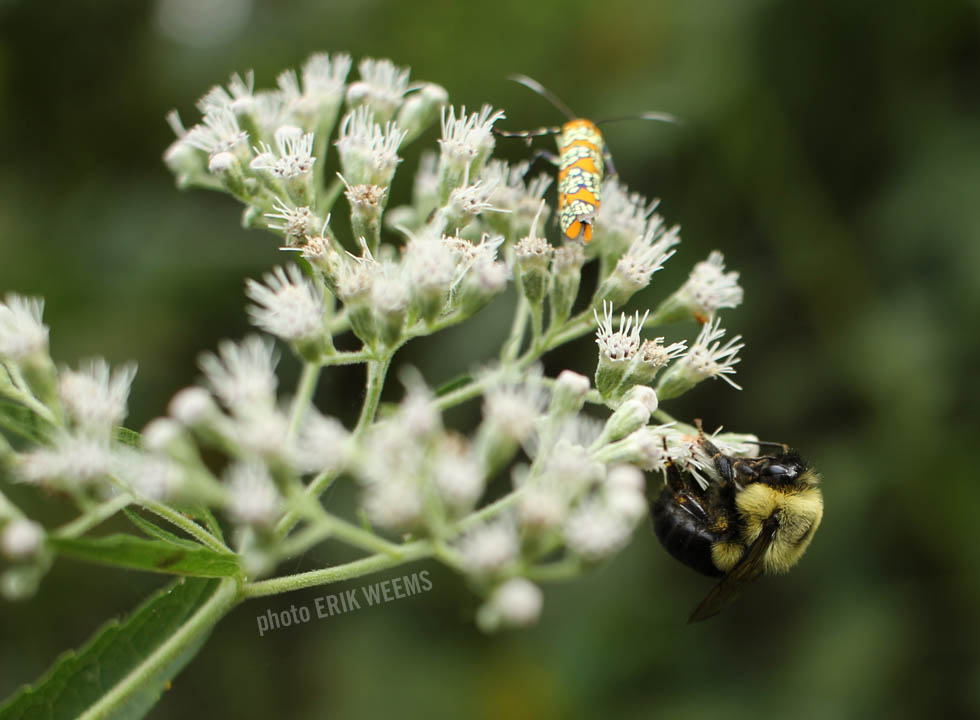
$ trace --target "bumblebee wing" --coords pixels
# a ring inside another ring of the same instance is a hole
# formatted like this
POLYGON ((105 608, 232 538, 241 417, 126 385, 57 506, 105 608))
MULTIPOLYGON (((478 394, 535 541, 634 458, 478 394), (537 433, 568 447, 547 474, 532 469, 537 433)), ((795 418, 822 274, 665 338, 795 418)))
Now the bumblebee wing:
POLYGON ((779 526, 778 516, 774 513, 765 522, 759 535, 749 548, 742 559, 715 585, 704 599, 695 609, 687 622, 698 622, 714 616, 734 601, 740 593, 744 585, 756 579, 763 572, 765 552, 772 543, 779 526))

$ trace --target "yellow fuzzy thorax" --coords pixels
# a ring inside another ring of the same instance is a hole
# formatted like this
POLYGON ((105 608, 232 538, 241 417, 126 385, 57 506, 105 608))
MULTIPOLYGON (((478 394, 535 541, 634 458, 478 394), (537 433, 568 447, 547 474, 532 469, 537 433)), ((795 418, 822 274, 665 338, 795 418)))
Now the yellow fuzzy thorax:
POLYGON ((759 535, 766 520, 775 512, 779 512, 779 526, 774 538, 764 557, 764 571, 769 574, 784 573, 796 564, 805 551, 822 518, 823 504, 821 491, 815 482, 799 488, 784 490, 760 483, 750 484, 738 493, 735 500, 736 508, 745 526, 743 537, 737 542, 715 544, 712 548, 712 560, 720 570, 727 572, 732 569, 759 535))

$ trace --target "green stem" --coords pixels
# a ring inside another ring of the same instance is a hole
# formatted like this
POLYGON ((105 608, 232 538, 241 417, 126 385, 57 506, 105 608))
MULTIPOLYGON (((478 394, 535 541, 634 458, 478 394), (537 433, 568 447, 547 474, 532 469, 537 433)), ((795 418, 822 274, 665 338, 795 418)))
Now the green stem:
POLYGON ((341 565, 247 584, 243 587, 241 593, 243 598, 250 598, 274 595, 299 589, 328 584, 360 577, 416 560, 431 556, 433 552, 432 544, 425 539, 398 546, 397 554, 381 553, 341 565))
POLYGON ((314 506, 309 508, 301 508, 297 510, 310 521, 309 530, 316 529, 326 537, 335 537, 354 547, 377 553, 392 555, 397 555, 400 546, 390 542, 372 532, 355 525, 327 512, 318 503, 314 506))
MULTIPOLYGON (((366 395, 359 419, 352 435, 355 440, 361 437, 372 422, 376 413, 388 368, 393 353, 389 351, 379 359, 369 361, 366 395)), ((324 471, 315 477, 306 487, 305 494, 306 498, 316 498, 329 486, 336 476, 334 471, 324 471)), ((303 515, 298 510, 292 509, 277 523, 276 534, 279 539, 284 538, 303 515)))
POLYGON ((153 678, 211 631, 215 624, 235 606, 239 599, 239 591, 235 579, 224 579, 209 599, 170 637, 147 657, 124 678, 79 716, 79 720, 100 720, 117 716, 134 695, 142 691, 153 678))
POLYGON ((349 315, 346 307, 344 307, 334 316, 328 321, 328 328, 331 334, 335 336, 345 332, 350 329, 350 324, 349 315))
POLYGON ((495 501, 471 513, 457 522, 456 527, 461 532, 474 528, 508 508, 516 502, 523 493, 524 488, 529 487, 527 480, 523 485, 507 494, 495 501))
POLYGON ((529 304, 523 294, 519 290, 518 303, 515 309, 515 313, 509 335, 502 348, 501 359, 504 362, 512 361, 518 356, 524 335, 529 312, 529 304))
POLYGON ((10 398, 22 404, 43 419, 55 426, 60 425, 57 416, 43 403, 35 397, 21 371, 17 366, 12 364, 6 367, 15 392, 7 393, 10 398))
POLYGON ((322 366, 329 366, 352 365, 367 362, 375 356, 370 351, 363 349, 358 351, 338 352, 329 355, 325 355, 321 358, 322 366))
POLYGON ((485 385, 492 379, 492 376, 484 376, 478 379, 472 380, 464 385, 439 397, 434 400, 435 407, 442 410, 452 407, 481 394, 485 385))
POLYGON ((368 371, 366 393, 360 416, 353 432, 354 438, 359 438, 373 421, 376 413, 386 376, 392 356, 390 352, 378 359, 368 363, 368 371))
POLYGON ((582 564, 578 557, 572 556, 566 556, 560 560, 549 563, 533 566, 527 569, 525 574, 528 579, 541 582, 566 580, 580 574, 582 570, 582 564))
POLYGON ((304 363, 291 410, 291 415, 286 435, 285 444, 287 448, 291 447, 297 436, 302 419, 310 404, 314 393, 321 368, 319 364, 306 361, 304 363))
POLYGON ((330 211, 344 188, 343 182, 337 177, 335 177, 322 195, 322 200, 318 201, 317 210, 321 217, 325 217, 330 211))
POLYGON ((90 529, 98 525, 121 510, 134 502, 133 497, 127 494, 122 494, 105 501, 79 517, 54 531, 53 535, 60 538, 72 538, 81 536, 90 529))

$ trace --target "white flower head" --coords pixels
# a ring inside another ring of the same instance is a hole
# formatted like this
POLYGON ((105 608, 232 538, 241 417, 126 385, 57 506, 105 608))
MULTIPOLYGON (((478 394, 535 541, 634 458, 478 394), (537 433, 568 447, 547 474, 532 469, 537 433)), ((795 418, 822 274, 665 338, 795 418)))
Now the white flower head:
POLYGON ((661 219, 653 213, 659 202, 655 200, 650 202, 637 193, 630 193, 617 177, 608 177, 601 186, 602 200, 596 219, 596 242, 608 246, 607 251, 614 253, 625 248, 637 238, 645 235, 649 225, 656 226, 661 223, 661 219))
POLYGON ((540 616, 543 604, 543 593, 538 586, 526 579, 518 577, 509 579, 496 588, 479 614, 478 620, 482 619, 481 626, 486 626, 486 629, 493 629, 498 626, 511 627, 524 627, 534 624, 540 616))
POLYGON ((385 188, 390 186, 395 170, 401 159, 397 153, 406 133, 390 120, 383 127, 377 123, 370 107, 366 105, 362 105, 347 113, 342 120, 338 139, 335 144, 338 148, 343 173, 352 185, 375 185, 385 188))
POLYGON ((610 362, 624 362, 629 360, 637 353, 641 346, 641 340, 640 333, 648 315, 649 310, 641 317, 638 310, 633 317, 621 312, 619 328, 614 330, 613 303, 603 302, 604 318, 600 318, 596 309, 594 313, 598 326, 596 334, 596 341, 599 347, 600 354, 610 362))
POLYGON ((720 320, 716 319, 704 325, 695 342, 686 355, 679 362, 685 365, 697 382, 709 378, 720 378, 736 389, 742 389, 729 376, 735 373, 734 367, 741 359, 736 356, 744 346, 739 335, 734 336, 722 345, 721 340, 727 332, 720 327, 720 320))
POLYGON ((688 434, 673 427, 661 427, 661 434, 666 447, 664 451, 665 459, 675 465, 682 471, 690 473, 702 488, 706 488, 711 481, 718 479, 713 460, 704 449, 697 435, 688 434))
POLYGON ((288 418, 280 409, 273 406, 269 407, 253 406, 243 408, 234 414, 230 421, 218 422, 218 429, 237 449, 246 451, 250 454, 273 460, 279 460, 287 450, 288 418))
POLYGON ((649 285, 652 274, 662 269, 664 263, 676 252, 672 248, 679 243, 679 227, 676 226, 665 232, 658 216, 651 219, 645 232, 634 240, 616 265, 615 272, 624 281, 638 290, 649 285))
POLYGON ((127 448, 116 456, 114 465, 116 476, 138 495, 156 501, 166 501, 172 499, 179 491, 184 484, 184 470, 178 463, 166 456, 143 452, 127 448))
POLYGON ((302 90, 296 72, 289 70, 279 75, 278 82, 283 103, 288 113, 307 129, 321 131, 326 127, 331 127, 344 96, 344 85, 352 63, 349 55, 338 53, 331 58, 327 53, 318 53, 311 56, 301 68, 302 90))
POLYGON ((434 238, 424 235, 411 238, 405 247, 402 262, 410 288, 414 290, 425 289, 435 289, 448 290, 456 280, 457 270, 457 259, 454 251, 440 238, 434 238))
POLYGON ((24 481, 34 484, 48 484, 58 486, 63 483, 80 487, 89 486, 104 478, 111 470, 112 458, 106 438, 72 435, 65 433, 58 435, 49 446, 39 447, 19 457, 18 462, 18 474, 24 481))
POLYGON ((371 522, 381 527, 394 530, 408 530, 418 525, 422 519, 423 501, 421 490, 418 485, 409 478, 395 474, 383 482, 373 482, 366 485, 362 502, 364 510, 371 522))
POLYGON ((544 172, 526 182, 525 177, 531 165, 525 160, 512 165, 500 159, 491 159, 482 171, 481 178, 494 186, 492 198, 496 206, 513 211, 520 209, 522 205, 529 204, 535 213, 546 191, 552 182, 552 178, 544 172))
POLYGON ((59 372, 58 389, 59 396, 68 415, 78 427, 107 434, 126 417, 127 410, 126 404, 131 383, 136 373, 136 364, 126 364, 110 373, 109 365, 102 357, 83 362, 77 371, 64 368, 59 372))
POLYGON ((567 545, 573 552, 590 561, 597 561, 616 553, 627 544, 635 523, 621 514, 597 497, 588 497, 573 509, 564 525, 564 534, 567 545))
POLYGON ((43 324, 42 319, 44 301, 40 298, 25 297, 14 293, 8 293, 0 304, 0 357, 20 361, 37 356, 46 356, 48 351, 48 328, 43 324))
POLYGON ((249 165, 254 170, 265 171, 280 179, 289 179, 307 176, 312 172, 316 158, 313 154, 314 137, 313 133, 303 133, 297 126, 287 126, 278 127, 274 136, 276 144, 275 152, 269 144, 262 142, 255 149, 256 155, 249 165))
POLYGON ((159 417, 150 421, 143 429, 141 433, 144 447, 152 453, 163 453, 178 447, 186 438, 183 427, 176 420, 166 417, 159 417))
POLYGON ((343 92, 346 79, 351 66, 351 57, 345 53, 335 53, 332 57, 327 53, 314 53, 304 64, 302 68, 302 83, 304 95, 313 98, 326 98, 332 100, 343 92))
POLYGON ((631 465, 617 465, 610 469, 603 485, 603 493, 606 504, 613 512, 634 523, 639 522, 649 511, 644 492, 645 480, 643 472, 631 465))
POLYGON ((362 256, 356 256, 348 252, 346 256, 336 267, 335 279, 337 296, 348 305, 355 302, 368 300, 371 296, 374 285, 381 280, 385 267, 375 259, 362 239, 362 256))
POLYGON ((0 534, 0 550, 10 559, 16 561, 29 559, 37 555, 44 543, 44 530, 41 525, 25 518, 16 518, 4 525, 0 534))
POLYGON ((246 295, 257 304, 248 306, 248 314, 253 324, 289 342, 306 341, 316 338, 323 332, 324 301, 321 293, 309 279, 305 277, 296 265, 291 265, 284 269, 278 266, 270 273, 264 275, 264 284, 250 279, 246 281, 246 295))
POLYGON ((197 101, 197 108, 204 115, 220 110, 230 110, 238 116, 251 110, 254 85, 254 71, 248 70, 243 77, 237 73, 231 75, 227 88, 217 85, 197 101))
POLYGON ((294 463, 300 471, 316 473, 327 471, 336 472, 348 465, 352 451, 350 435, 338 420, 320 414, 316 409, 311 407, 304 416, 299 431, 294 450, 294 463))
POLYGON ((254 335, 247 337, 239 343, 224 341, 218 346, 218 354, 206 353, 200 358, 200 365, 214 393, 228 409, 235 413, 246 412, 253 410, 264 411, 275 407, 277 380, 274 370, 278 360, 272 341, 254 335))
POLYGON ((281 126, 286 117, 285 108, 285 100, 283 92, 277 90, 257 91, 253 96, 250 114, 263 136, 272 135, 275 129, 281 126))
POLYGON ((283 502, 280 494, 265 464, 254 460, 236 461, 225 470, 224 477, 229 493, 228 502, 228 512, 236 522, 259 527, 269 527, 277 520, 282 510, 283 502))
POLYGON ((647 339, 641 345, 638 356, 641 363, 652 369, 659 369, 666 366, 672 360, 685 354, 687 348, 686 341, 675 342, 668 345, 664 344, 665 337, 659 337, 652 339, 647 339))
POLYGON ((449 507, 458 512, 464 512, 471 509, 484 491, 484 475, 481 465, 465 443, 450 439, 443 443, 443 448, 437 453, 433 468, 433 478, 435 487, 441 498, 449 507))
POLYGON ((717 309, 737 307, 743 300, 743 291, 738 282, 739 273, 735 272, 725 272, 724 258, 722 253, 716 250, 711 252, 707 260, 697 263, 692 270, 688 279, 679 291, 689 302, 696 318, 703 323, 713 317, 717 309))
POLYGON ((203 116, 202 122, 191 128, 182 139, 190 145, 209 154, 212 158, 222 153, 230 153, 235 156, 240 152, 247 153, 247 145, 248 133, 240 128, 235 114, 230 107, 214 106, 203 116))
POLYGON ((321 223, 308 206, 291 206, 279 198, 275 198, 273 205, 274 212, 265 214, 265 217, 279 221, 278 223, 269 222, 268 227, 282 232, 288 245, 295 245, 316 234, 321 223))
POLYGON ((420 373, 414 368, 403 368, 400 373, 402 382, 406 387, 407 392, 398 409, 395 419, 400 426, 406 437, 413 441, 423 439, 441 430, 441 415, 434 403, 434 397, 432 391, 425 383, 420 373))
POLYGON ((410 69, 395 66, 390 60, 365 58, 358 65, 360 80, 350 84, 347 90, 347 103, 352 107, 363 105, 369 107, 380 121, 389 121, 401 104, 408 87, 410 69))
POLYGON ((481 157, 487 157, 492 152, 495 142, 492 131, 494 123, 505 117, 503 111, 494 111, 490 105, 484 105, 479 112, 467 115, 465 106, 461 107, 459 116, 452 106, 443 107, 441 118, 442 137, 439 141, 443 161, 457 167, 470 166, 473 161, 481 157))
POLYGON ((462 556, 465 570, 472 574, 480 576, 491 575, 502 570, 517 559, 520 551, 519 538, 512 518, 506 516, 486 523, 466 533, 458 542, 458 548, 462 556))
POLYGON ((547 476, 539 479, 521 491, 518 498, 517 509, 517 516, 522 528, 532 532, 548 531, 559 526, 564 520, 568 506, 567 492, 555 480, 554 476, 547 476))
POLYGON ((413 191, 412 196, 413 204, 422 216, 427 215, 435 205, 437 198, 439 180, 438 167, 438 156, 433 150, 424 150, 420 156, 419 163, 413 182, 413 191))
POLYGON ((193 386, 178 391, 171 400, 168 406, 168 413, 176 420, 186 426, 194 426, 207 422, 217 416, 220 412, 210 392, 204 388, 193 386))
POLYGON ((724 455, 747 457, 757 457, 760 453, 760 446, 758 437, 753 434, 722 432, 720 427, 716 432, 710 435, 710 440, 724 455))
POLYGON ((651 472, 664 470, 670 458, 667 453, 665 445, 665 426, 646 426, 638 429, 620 441, 607 445, 599 450, 597 454, 604 461, 608 463, 628 463, 633 464, 645 471, 651 472))
POLYGON ((549 394, 541 382, 541 367, 534 367, 521 379, 506 378, 500 379, 485 390, 483 412, 486 422, 490 423, 498 432, 517 441, 526 443, 532 441, 536 426, 547 404, 549 394))
POLYGON ((449 217, 458 219, 459 227, 463 226, 473 218, 486 212, 510 212, 504 209, 495 207, 489 200, 495 189, 491 181, 480 180, 472 184, 465 184, 450 191, 448 204, 446 209, 449 217))

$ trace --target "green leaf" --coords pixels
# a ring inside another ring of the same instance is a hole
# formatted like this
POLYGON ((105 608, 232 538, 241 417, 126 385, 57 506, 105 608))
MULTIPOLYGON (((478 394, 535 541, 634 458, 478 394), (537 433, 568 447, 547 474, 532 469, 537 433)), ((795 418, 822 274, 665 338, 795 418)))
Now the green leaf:
MULTIPOLYGON (((113 620, 104 625, 81 650, 65 652, 50 670, 32 686, 24 686, 0 708, 0 720, 59 720, 79 717, 124 681, 146 658, 174 635, 213 594, 218 585, 215 580, 181 579, 170 584, 147 600, 123 622, 113 620)), ((100 715, 107 720, 136 720, 144 716, 157 701, 172 679, 198 651, 210 632, 210 627, 171 660, 152 673, 134 689, 122 703, 100 715)))
POLYGON ((156 572, 204 577, 231 577, 239 575, 241 571, 237 555, 230 553, 221 553, 195 544, 191 547, 176 546, 172 542, 161 540, 149 540, 126 534, 116 534, 98 538, 63 538, 49 537, 48 545, 62 555, 89 562, 156 572))
POLYGON ((473 379, 471 374, 466 373, 448 381, 439 387, 435 392, 435 397, 441 397, 471 382, 473 379))
POLYGON ((128 428, 121 426, 115 426, 113 433, 114 439, 120 443, 138 449, 142 448, 142 438, 141 434, 128 428))
POLYGON ((176 546, 193 550, 202 547, 201 543, 185 538, 181 537, 164 529, 130 509, 125 509, 124 512, 129 520, 140 530, 149 537, 165 541, 176 546))

